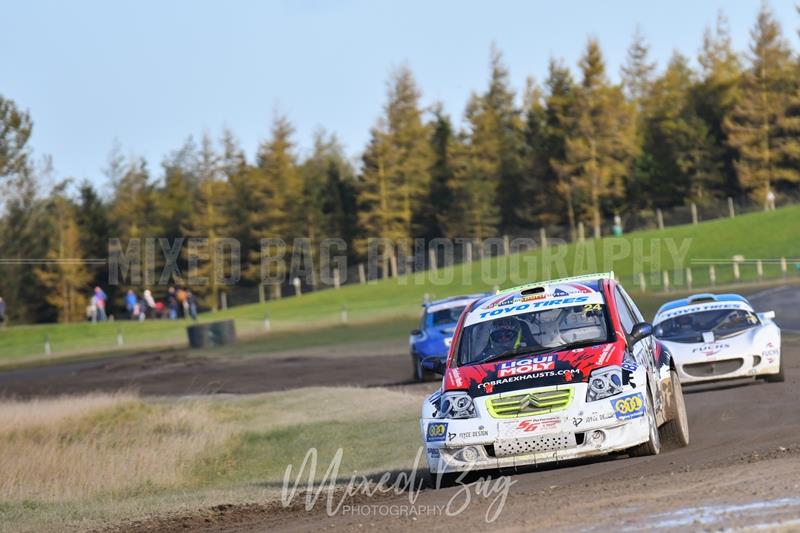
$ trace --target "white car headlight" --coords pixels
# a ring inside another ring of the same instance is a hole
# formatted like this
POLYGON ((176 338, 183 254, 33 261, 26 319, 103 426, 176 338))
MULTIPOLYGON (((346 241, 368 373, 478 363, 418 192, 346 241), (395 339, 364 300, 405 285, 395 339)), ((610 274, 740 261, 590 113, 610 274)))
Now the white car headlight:
POLYGON ((622 392, 623 385, 621 368, 617 366, 610 366, 595 370, 590 374, 586 400, 587 402, 599 400, 613 396, 622 392))
POLYGON ((457 419, 472 418, 477 416, 472 398, 466 392, 449 392, 442 394, 439 400, 439 408, 436 414, 436 418, 444 418, 457 419))

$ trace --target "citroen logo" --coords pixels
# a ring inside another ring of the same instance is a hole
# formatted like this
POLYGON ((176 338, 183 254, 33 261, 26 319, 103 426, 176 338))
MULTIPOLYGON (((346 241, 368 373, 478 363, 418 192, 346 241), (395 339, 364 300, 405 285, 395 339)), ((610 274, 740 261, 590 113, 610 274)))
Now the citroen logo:
POLYGON ((531 406, 538 407, 535 395, 532 393, 522 399, 519 404, 519 409, 524 409, 531 406))

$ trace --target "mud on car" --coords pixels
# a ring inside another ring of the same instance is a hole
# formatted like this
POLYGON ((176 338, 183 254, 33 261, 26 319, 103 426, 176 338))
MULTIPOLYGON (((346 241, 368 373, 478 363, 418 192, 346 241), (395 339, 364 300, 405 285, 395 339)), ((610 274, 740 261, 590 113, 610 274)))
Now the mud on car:
POLYGON ((430 473, 445 483, 452 483, 463 472, 549 463, 624 451, 633 456, 659 454, 663 443, 676 447, 688 445, 689 433, 681 386, 670 353, 652 337, 652 329, 621 285, 608 273, 562 279, 520 286, 471 302, 460 316, 446 362, 439 370, 444 375, 441 388, 424 401, 420 423, 430 473))

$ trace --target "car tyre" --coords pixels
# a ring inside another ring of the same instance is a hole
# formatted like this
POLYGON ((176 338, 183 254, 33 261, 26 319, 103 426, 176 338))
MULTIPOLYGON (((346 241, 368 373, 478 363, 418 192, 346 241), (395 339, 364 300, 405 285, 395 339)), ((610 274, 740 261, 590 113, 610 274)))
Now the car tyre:
POLYGON ((630 457, 638 457, 654 455, 658 455, 661 450, 661 445, 658 426, 650 394, 646 392, 645 396, 646 406, 646 411, 645 415, 648 419, 649 431, 649 436, 648 440, 641 444, 633 447, 629 450, 630 457))
POLYGON ((428 486, 432 489, 443 489, 452 487, 458 484, 458 480, 462 473, 461 472, 451 473, 444 473, 438 474, 428 471, 428 486))
POLYGON ((783 362, 783 358, 781 357, 779 365, 779 372, 776 374, 772 374, 766 375, 762 378, 767 382, 773 383, 780 382, 784 382, 785 380, 784 366, 783 362))
POLYGON ((675 370, 671 370, 670 375, 671 402, 672 412, 669 421, 664 424, 660 429, 660 439, 665 448, 680 448, 689 445, 689 434, 688 417, 686 412, 685 403, 682 391, 682 386, 675 370))

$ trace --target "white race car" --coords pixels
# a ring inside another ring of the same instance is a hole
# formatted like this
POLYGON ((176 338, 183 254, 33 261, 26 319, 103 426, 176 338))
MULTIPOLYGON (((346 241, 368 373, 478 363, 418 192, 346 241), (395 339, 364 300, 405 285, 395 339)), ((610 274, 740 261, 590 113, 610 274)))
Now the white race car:
POLYGON ((444 376, 441 388, 424 402, 420 424, 430 472, 436 477, 438 486, 456 481, 464 472, 548 463, 619 452, 637 456, 659 453, 662 443, 675 447, 688 445, 689 431, 680 383, 667 350, 652 338, 652 326, 645 322, 636 306, 611 273, 591 275, 520 286, 474 301, 466 307, 455 330, 449 356, 439 369, 444 376))
POLYGON ((749 377, 759 377, 771 382, 784 382, 784 372, 780 354, 781 342, 780 328, 774 323, 775 311, 756 313, 749 302, 742 296, 733 294, 698 294, 685 299, 668 302, 659 309, 654 320, 656 338, 667 347, 672 354, 682 383, 692 383, 749 377))

